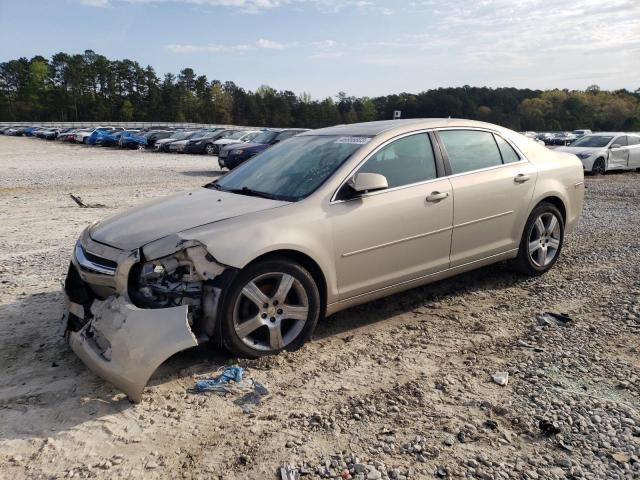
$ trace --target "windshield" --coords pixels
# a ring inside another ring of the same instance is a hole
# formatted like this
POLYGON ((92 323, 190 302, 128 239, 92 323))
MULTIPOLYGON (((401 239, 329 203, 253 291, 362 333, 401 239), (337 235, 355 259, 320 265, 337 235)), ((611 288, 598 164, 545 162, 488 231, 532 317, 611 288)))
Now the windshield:
POLYGON ((352 141, 348 138, 337 136, 313 136, 309 135, 290 139, 274 146, 254 157, 216 182, 208 185, 210 187, 242 194, 253 195, 288 201, 297 201, 306 197, 314 191, 328 178, 357 150, 362 146, 363 141, 352 141))
POLYGON ((581 138, 574 142, 571 146, 574 147, 599 148, 604 147, 613 139, 613 136, 604 136, 596 135, 592 136, 588 135, 581 138))
POLYGON ((252 132, 244 135, 241 139, 242 140, 245 142, 250 142, 254 140, 260 132, 252 132))
POLYGON ((268 143, 272 141, 278 134, 280 132, 269 131, 266 131, 262 132, 253 139, 253 142, 258 143, 268 143))
POLYGON ((247 132, 241 131, 237 131, 233 133, 224 137, 226 139, 230 139, 234 140, 239 139, 247 132))

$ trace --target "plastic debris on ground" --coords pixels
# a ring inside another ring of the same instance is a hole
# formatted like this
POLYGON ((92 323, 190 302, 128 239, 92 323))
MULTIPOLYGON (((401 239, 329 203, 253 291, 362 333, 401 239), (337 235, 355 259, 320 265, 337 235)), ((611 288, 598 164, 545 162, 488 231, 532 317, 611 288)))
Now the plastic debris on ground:
POLYGON ((218 393, 229 393, 231 390, 227 388, 227 384, 232 381, 238 384, 242 382, 242 378, 245 370, 241 367, 234 366, 225 368, 222 374, 212 379, 196 381, 195 390, 198 392, 212 391, 218 393))
POLYGON ((558 423, 546 419, 542 419, 539 423, 539 427, 543 435, 549 437, 561 433, 561 429, 558 423))
POLYGON ((269 391, 264 385, 257 381, 250 379, 243 381, 244 369, 240 367, 235 366, 228 367, 218 376, 212 379, 202 380, 196 380, 195 391, 200 393, 207 392, 212 392, 221 395, 234 395, 239 396, 232 402, 241 408, 244 413, 249 414, 253 412, 254 408, 260 405, 263 397, 268 395, 269 391))
POLYGON ((568 315, 564 313, 545 312, 537 317, 538 323, 542 326, 548 325, 549 326, 555 325, 567 327, 573 324, 574 320, 568 315))
POLYGON ((280 467, 279 471, 280 479, 283 480, 298 480, 300 477, 298 470, 288 465, 283 465, 285 466, 280 467))
POLYGON ((262 397, 268 395, 269 393, 265 386, 256 381, 252 380, 251 381, 254 390, 247 393, 234 401, 234 405, 235 404, 241 407, 244 413, 252 413, 253 409, 261 404, 262 397))
POLYGON ((509 373, 507 372, 497 372, 492 375, 492 380, 497 384, 501 386, 505 386, 508 384, 509 378, 509 373))

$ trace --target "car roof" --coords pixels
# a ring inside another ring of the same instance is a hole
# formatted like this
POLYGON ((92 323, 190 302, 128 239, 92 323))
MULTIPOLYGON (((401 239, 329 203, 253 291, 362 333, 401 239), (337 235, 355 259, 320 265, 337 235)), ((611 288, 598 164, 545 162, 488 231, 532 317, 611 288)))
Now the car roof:
POLYGON ((331 127, 308 131, 300 135, 338 135, 361 136, 375 136, 395 130, 399 132, 423 129, 445 127, 471 127, 486 128, 494 130, 502 128, 493 124, 471 120, 444 118, 422 118, 420 119, 412 119, 390 120, 338 125, 331 127))

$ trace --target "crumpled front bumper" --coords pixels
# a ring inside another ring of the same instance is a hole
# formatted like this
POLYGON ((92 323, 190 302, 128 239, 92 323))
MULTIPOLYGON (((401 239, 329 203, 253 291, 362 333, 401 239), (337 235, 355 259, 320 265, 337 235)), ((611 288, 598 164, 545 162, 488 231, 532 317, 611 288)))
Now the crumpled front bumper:
POLYGON ((190 328, 187 317, 188 306, 181 306, 163 309, 140 309, 122 296, 111 296, 104 300, 93 300, 88 313, 84 306, 74 302, 67 297, 67 308, 63 317, 63 325, 70 347, 90 369, 122 391, 134 402, 139 402, 144 388, 154 371, 168 358, 177 352, 199 345, 197 340, 190 328))

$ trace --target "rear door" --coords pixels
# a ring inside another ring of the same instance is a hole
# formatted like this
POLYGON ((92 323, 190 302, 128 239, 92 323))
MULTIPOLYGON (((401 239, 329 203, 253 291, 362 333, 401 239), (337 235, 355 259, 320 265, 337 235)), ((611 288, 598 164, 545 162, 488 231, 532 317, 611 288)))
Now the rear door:
POLYGON ((523 227, 527 219, 537 177, 537 169, 504 138, 492 132, 478 129, 439 130, 438 135, 445 153, 445 158, 451 171, 450 179, 454 196, 454 215, 451 254, 450 260, 452 268, 513 250, 518 248, 523 227))
POLYGON ((614 169, 627 168, 629 161, 629 152, 627 136, 623 135, 624 136, 619 136, 614 139, 611 144, 608 165, 608 169, 614 169))

